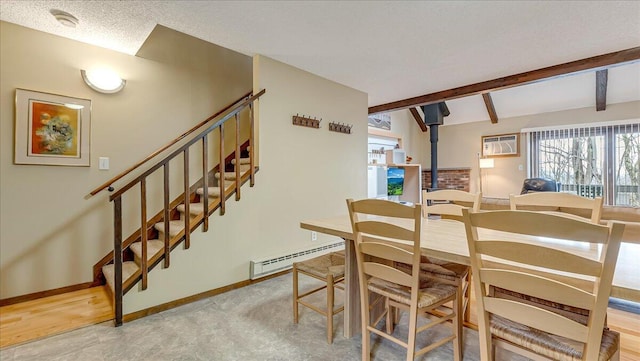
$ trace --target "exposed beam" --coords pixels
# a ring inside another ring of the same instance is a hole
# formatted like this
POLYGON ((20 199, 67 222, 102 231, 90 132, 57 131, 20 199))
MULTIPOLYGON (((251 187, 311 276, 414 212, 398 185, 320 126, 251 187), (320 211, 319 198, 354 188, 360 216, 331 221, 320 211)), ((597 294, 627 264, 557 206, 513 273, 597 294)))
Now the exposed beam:
POLYGON ((604 69, 596 72, 596 111, 602 111, 606 110, 606 99, 608 76, 608 69, 604 69))
POLYGON ((413 107, 411 108, 409 108, 409 110, 416 122, 422 131, 424 132, 428 131, 428 127, 426 125, 424 121, 421 117, 417 109, 418 108, 413 107))
POLYGON ((600 70, 615 65, 640 61, 640 46, 620 51, 606 54, 539 69, 482 82, 441 91, 420 96, 369 107, 369 114, 399 110, 416 106, 436 103, 468 96, 505 89, 516 86, 534 83, 543 80, 547 80, 568 74, 581 72, 589 70, 600 70))
POLYGON ((492 99, 490 93, 483 93, 482 96, 489 116, 492 124, 496 124, 498 123, 498 119, 492 99))

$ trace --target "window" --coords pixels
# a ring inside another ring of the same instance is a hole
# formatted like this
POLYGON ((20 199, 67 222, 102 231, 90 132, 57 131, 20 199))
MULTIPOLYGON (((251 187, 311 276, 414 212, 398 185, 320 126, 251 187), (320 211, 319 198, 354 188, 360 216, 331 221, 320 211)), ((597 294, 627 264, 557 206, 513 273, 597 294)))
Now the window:
POLYGON ((626 122, 583 126, 571 128, 528 129, 529 139, 530 172, 532 177, 540 177, 552 179, 560 183, 562 191, 574 192, 582 196, 593 197, 602 196, 606 204, 640 207, 640 122, 626 122))

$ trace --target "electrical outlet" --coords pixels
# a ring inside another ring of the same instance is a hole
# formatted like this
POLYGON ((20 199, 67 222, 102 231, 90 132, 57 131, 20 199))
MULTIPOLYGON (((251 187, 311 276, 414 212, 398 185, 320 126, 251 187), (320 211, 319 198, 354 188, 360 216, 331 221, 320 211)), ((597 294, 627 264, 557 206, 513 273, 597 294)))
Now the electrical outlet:
POLYGON ((311 240, 313 241, 317 241, 317 232, 315 231, 311 231, 311 240))

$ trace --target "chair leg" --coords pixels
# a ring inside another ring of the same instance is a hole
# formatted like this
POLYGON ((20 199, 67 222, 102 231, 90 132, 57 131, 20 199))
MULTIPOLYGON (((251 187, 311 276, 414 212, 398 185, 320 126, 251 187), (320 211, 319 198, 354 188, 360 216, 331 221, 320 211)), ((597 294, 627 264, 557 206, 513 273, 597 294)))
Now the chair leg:
POLYGON ((462 324, 463 324, 461 311, 462 307, 460 304, 461 298, 461 293, 459 292, 456 296, 453 302, 452 312, 456 313, 452 321, 452 329, 455 339, 451 341, 453 342, 453 347, 454 361, 458 361, 462 360, 463 344, 463 339, 462 324))
POLYGON ((361 285, 360 289, 361 293, 361 323, 362 327, 361 331, 362 339, 362 361, 371 361, 370 352, 370 332, 368 328, 370 324, 370 314, 368 298, 369 298, 369 294, 367 290, 361 285))
MULTIPOLYGON (((465 296, 463 288, 463 280, 459 278, 458 283, 458 291, 455 297, 453 310, 456 312, 456 316, 454 320, 454 324, 456 328, 456 340, 454 340, 454 354, 456 346, 457 346, 459 350, 458 354, 463 352, 463 326, 464 328, 463 319, 464 315, 466 315, 466 310, 468 307, 465 310, 464 304, 465 296)), ((467 290, 470 288, 467 284, 467 290)))
POLYGON ((293 320, 294 324, 298 324, 298 274, 296 265, 294 262, 293 266, 293 270, 292 274, 293 280, 293 320))
POLYGON ((470 304, 471 294, 470 296, 472 286, 471 281, 472 274, 470 268, 465 280, 466 284, 466 290, 465 290, 463 299, 464 303, 462 305, 464 313, 464 315, 463 320, 466 322, 470 322, 470 304))
POLYGON ((407 346, 407 352, 406 361, 413 361, 415 356, 415 348, 417 332, 417 311, 416 306, 412 306, 410 310, 409 329, 408 339, 407 346))
POLYGON ((327 282, 327 308, 326 312, 327 322, 327 342, 332 345, 333 337, 333 321, 334 299, 334 279, 332 274, 328 274, 326 282, 327 282))
POLYGON ((393 331, 394 326, 393 321, 393 315, 395 308, 389 305, 389 298, 385 298, 386 319, 386 332, 390 335, 393 331))

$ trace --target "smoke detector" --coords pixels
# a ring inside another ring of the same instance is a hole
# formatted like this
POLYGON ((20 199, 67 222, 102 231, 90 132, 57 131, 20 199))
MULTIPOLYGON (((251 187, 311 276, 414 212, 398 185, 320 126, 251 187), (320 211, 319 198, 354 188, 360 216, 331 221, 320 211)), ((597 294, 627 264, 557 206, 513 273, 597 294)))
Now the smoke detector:
POLYGON ((61 10, 55 9, 51 9, 50 12, 55 18, 58 22, 65 26, 69 27, 74 28, 78 25, 79 21, 78 19, 69 13, 66 12, 61 10))

